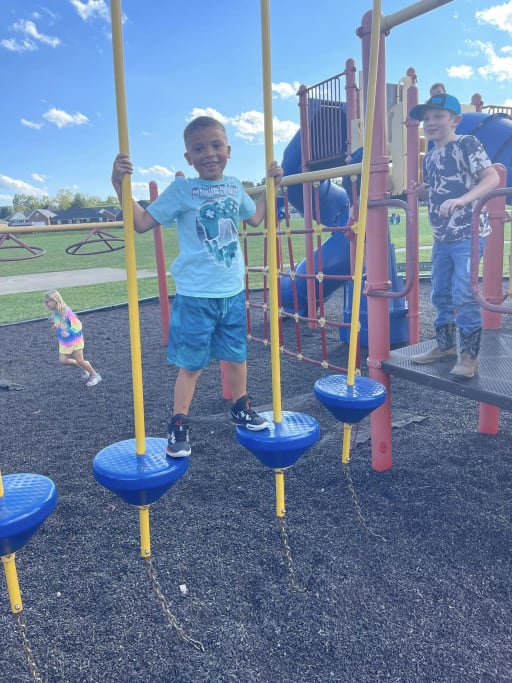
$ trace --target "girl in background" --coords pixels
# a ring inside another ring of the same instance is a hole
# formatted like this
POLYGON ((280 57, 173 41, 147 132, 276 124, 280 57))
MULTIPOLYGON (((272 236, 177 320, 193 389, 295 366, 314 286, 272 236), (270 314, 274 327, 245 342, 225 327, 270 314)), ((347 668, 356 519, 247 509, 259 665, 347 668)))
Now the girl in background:
POLYGON ((82 379, 87 380, 86 386, 94 386, 103 380, 101 375, 95 371, 89 361, 85 360, 83 355, 84 341, 81 322, 74 312, 66 304, 58 290, 51 290, 44 294, 44 304, 53 314, 49 317, 53 322, 53 326, 56 332, 59 344, 59 362, 65 365, 80 367, 82 379))

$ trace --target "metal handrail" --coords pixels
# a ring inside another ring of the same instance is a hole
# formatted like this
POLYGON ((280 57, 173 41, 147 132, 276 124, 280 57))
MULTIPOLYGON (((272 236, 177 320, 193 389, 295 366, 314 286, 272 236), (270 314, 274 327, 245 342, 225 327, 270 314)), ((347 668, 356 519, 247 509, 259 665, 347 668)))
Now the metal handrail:
POLYGON ((387 290, 369 289, 367 285, 364 293, 368 296, 372 296, 386 298, 401 298, 407 295, 411 290, 414 284, 418 263, 417 253, 418 251, 418 243, 417 232, 414 231, 412 222, 411 209, 405 201, 397 199, 388 198, 380 200, 372 200, 368 202, 368 207, 395 207, 403 209, 406 215, 406 277, 403 289, 396 292, 387 290))
MULTIPOLYGON (((501 313, 512 314, 512 306, 506 306, 498 304, 492 304, 480 293, 479 282, 479 263, 480 259, 479 252, 479 237, 480 215, 483 206, 492 198, 510 195, 512 192, 512 188, 508 187, 495 190, 484 195, 476 204, 473 215, 473 229, 471 239, 471 252, 470 275, 471 288, 475 299, 483 309, 497 313, 501 313)), ((502 300, 508 297, 504 292, 502 300)))

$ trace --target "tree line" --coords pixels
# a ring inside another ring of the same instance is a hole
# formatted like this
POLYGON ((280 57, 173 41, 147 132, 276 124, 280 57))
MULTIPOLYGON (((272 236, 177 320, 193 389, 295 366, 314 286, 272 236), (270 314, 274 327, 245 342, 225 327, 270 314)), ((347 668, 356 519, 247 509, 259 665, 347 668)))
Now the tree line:
MULTIPOLYGON (((37 209, 46 209, 52 211, 60 211, 72 208, 82 208, 119 205, 118 197, 114 195, 107 196, 104 200, 98 196, 72 191, 68 189, 59 189, 55 196, 40 196, 18 193, 13 196, 12 205, 0 206, 0 218, 6 218, 18 212, 29 213, 37 209)), ((254 186, 254 183, 250 181, 243 181, 243 185, 248 188, 254 186)))

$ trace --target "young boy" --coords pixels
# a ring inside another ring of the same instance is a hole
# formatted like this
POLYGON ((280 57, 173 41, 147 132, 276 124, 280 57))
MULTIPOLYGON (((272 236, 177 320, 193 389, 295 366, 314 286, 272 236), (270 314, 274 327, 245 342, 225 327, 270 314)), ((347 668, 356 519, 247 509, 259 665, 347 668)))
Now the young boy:
POLYGON ((444 84, 440 82, 436 82, 431 85, 429 91, 430 97, 440 94, 446 94, 446 89, 444 84))
MULTIPOLYGON (((425 156, 423 164, 424 183, 412 182, 411 189, 422 198, 428 198, 429 219, 433 232, 432 267, 431 275, 432 287, 431 299, 437 314, 434 324, 437 344, 431 351, 411 357, 413 362, 421 364, 458 359, 450 373, 456 378, 472 378, 477 370, 482 324, 481 310, 472 293, 470 279, 471 241, 473 211, 477 201, 499 185, 499 176, 478 139, 470 135, 456 135, 455 130, 461 119, 460 101, 448 94, 433 95, 425 104, 414 106, 408 116, 423 122, 425 136, 435 144, 425 156), (456 343, 456 330, 458 330, 458 355, 456 343)), ((486 209, 480 215, 479 252, 482 257, 486 239, 491 230, 486 209)))
MULTIPOLYGON (((191 121, 184 130, 185 158, 200 176, 195 178, 177 177, 145 211, 137 202, 133 202, 135 232, 143 233, 160 224, 170 226, 176 218, 179 252, 170 269, 176 283, 176 294, 172 309, 167 359, 179 368, 174 390, 173 414, 169 426, 169 436, 166 454, 171 457, 185 457, 191 455, 188 412, 199 376, 212 358, 227 361, 228 379, 234 400, 231 410, 231 422, 252 431, 267 429, 269 424, 252 409, 247 391, 247 345, 244 282, 244 262, 238 239, 238 223, 240 218, 256 228, 265 217, 266 199, 264 193, 255 204, 238 179, 223 174, 231 152, 223 124, 211 117, 201 116, 191 121)), ((128 155, 119 153, 114 162, 112 176, 113 185, 121 201, 123 176, 134 171, 128 155)), ((267 171, 278 187, 282 177, 282 170, 274 161, 267 171)))

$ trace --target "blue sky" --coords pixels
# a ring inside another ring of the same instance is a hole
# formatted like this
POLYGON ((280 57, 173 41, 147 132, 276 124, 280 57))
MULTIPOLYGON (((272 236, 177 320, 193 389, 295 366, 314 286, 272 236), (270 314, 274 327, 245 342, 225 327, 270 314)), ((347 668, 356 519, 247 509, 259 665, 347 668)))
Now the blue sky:
MULTIPOLYGON (((10 204, 15 193, 55 195, 60 188, 105 197, 113 193, 109 182, 112 160, 118 149, 110 25, 109 3, 102 0, 0 0, 0 70, 4 87, 0 157, 0 205, 10 204)), ((135 168, 132 191, 140 199, 148 197, 147 182, 153 178, 163 190, 177 170, 189 170, 183 156, 182 129, 193 116, 208 111, 225 122, 233 151, 227 170, 241 179, 257 182, 264 176, 263 107, 259 2, 255 0, 198 0, 180 3, 160 0, 123 0, 124 54, 130 149, 135 168)), ((387 82, 397 82, 411 65, 419 75, 420 101, 427 98, 430 83, 440 80, 463 102, 469 102, 472 94, 480 91, 486 104, 512 104, 512 0, 456 0, 393 29, 386 40, 387 82)), ((361 67, 361 45, 356 33, 364 13, 371 8, 371 0, 316 0, 304 4, 294 0, 270 0, 275 158, 280 161, 287 143, 298 128, 299 113, 295 94, 299 84, 313 85, 343 71, 346 59, 352 56, 361 67)), ((382 14, 391 14, 415 3, 404 0, 382 0, 382 14)))

